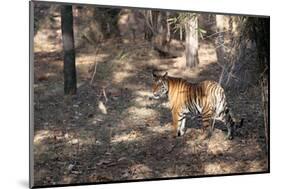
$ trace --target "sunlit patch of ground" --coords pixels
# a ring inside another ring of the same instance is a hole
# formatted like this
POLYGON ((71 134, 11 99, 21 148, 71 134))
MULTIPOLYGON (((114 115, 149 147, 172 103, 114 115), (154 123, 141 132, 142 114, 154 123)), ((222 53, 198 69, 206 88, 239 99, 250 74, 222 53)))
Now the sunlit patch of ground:
POLYGON ((55 26, 54 25, 55 29, 50 27, 46 27, 37 31, 35 36, 34 37, 34 52, 49 52, 62 51, 62 47, 61 32, 60 26, 55 26))
POLYGON ((216 129, 212 134, 212 136, 208 142, 207 147, 208 147, 207 152, 212 154, 215 155, 220 155, 224 153, 224 152, 228 152, 232 149, 230 149, 232 146, 232 142, 230 140, 226 140, 226 133, 216 129), (216 141, 220 141, 219 143, 216 141))
POLYGON ((130 115, 132 117, 138 118, 138 120, 151 116, 153 116, 157 113, 153 110, 150 110, 146 108, 139 107, 135 106, 137 107, 130 107, 127 111, 129 116, 130 115))
POLYGON ((122 81, 127 81, 125 80, 133 76, 133 73, 129 73, 126 71, 122 72, 121 72, 114 74, 113 80, 117 83, 122 83, 122 81))
POLYGON ((154 134, 158 135, 165 134, 169 134, 167 135, 171 134, 172 130, 172 126, 168 124, 163 126, 159 126, 159 122, 157 125, 157 121, 155 125, 153 125, 153 124, 146 128, 148 129, 148 130, 154 134))
POLYGON ((49 130, 44 130, 42 131, 38 131, 35 135, 33 140, 34 142, 34 144, 38 144, 39 143, 45 139, 50 138, 48 137, 53 136, 51 135, 49 130))
POLYGON ((106 54, 101 54, 103 53, 96 54, 94 53, 95 49, 92 49, 93 53, 92 55, 80 54, 79 55, 76 59, 76 64, 85 64, 89 66, 91 65, 95 66, 93 65, 98 62, 98 63, 103 62, 103 60, 107 58, 110 55, 106 54))
POLYGON ((111 142, 116 143, 121 142, 125 142, 129 141, 129 142, 137 140, 141 140, 142 134, 136 131, 132 131, 126 134, 117 135, 113 136, 113 139, 112 137, 111 142))
POLYGON ((233 171, 233 166, 236 166, 233 163, 229 164, 221 162, 220 163, 214 162, 216 163, 210 163, 206 164, 204 168, 205 172, 208 175, 209 174, 213 175, 211 174, 220 174, 231 173, 232 169, 233 171))
POLYGON ((152 177, 153 176, 152 172, 154 172, 148 167, 144 164, 135 164, 137 165, 133 165, 130 169, 131 169, 131 174, 134 176, 131 178, 136 179, 147 179, 152 177))

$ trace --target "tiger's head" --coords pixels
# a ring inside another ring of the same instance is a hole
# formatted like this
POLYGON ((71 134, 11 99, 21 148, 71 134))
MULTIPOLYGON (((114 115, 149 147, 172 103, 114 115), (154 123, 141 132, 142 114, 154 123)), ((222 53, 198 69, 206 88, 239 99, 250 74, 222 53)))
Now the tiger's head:
POLYGON ((152 88, 153 96, 154 99, 160 99, 158 98, 163 97, 167 96, 168 92, 168 82, 167 77, 168 73, 166 72, 163 76, 159 75, 156 75, 153 70, 152 74, 153 76, 153 84, 152 88))

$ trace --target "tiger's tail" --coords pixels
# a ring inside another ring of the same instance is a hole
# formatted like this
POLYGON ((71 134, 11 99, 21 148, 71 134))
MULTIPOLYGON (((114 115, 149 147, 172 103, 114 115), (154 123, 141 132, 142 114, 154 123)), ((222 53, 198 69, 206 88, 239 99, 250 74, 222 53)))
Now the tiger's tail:
POLYGON ((229 110, 230 109, 226 109, 226 124, 228 131, 227 138, 232 139, 233 135, 232 137, 234 131, 238 128, 242 127, 244 120, 244 118, 241 118, 240 120, 234 117, 229 110))
MULTIPOLYGON (((226 108, 225 112, 224 110, 224 115, 222 119, 220 117, 220 121, 221 119, 227 127, 228 132, 227 134, 227 138, 232 139, 233 131, 237 128, 238 128, 242 127, 244 120, 244 118, 241 118, 240 120, 234 117, 228 108, 226 108)), ((215 119, 213 119, 212 122, 211 128, 211 132, 213 132, 215 123, 215 119)))

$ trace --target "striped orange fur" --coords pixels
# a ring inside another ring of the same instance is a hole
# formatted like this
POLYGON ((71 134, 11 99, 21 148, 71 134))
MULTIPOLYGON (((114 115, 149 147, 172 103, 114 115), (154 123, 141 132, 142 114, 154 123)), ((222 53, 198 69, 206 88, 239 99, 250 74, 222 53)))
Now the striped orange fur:
POLYGON ((164 96, 168 96, 171 112, 172 113, 174 132, 175 136, 179 136, 183 135, 185 131, 186 119, 188 113, 199 114, 201 117, 203 128, 205 131, 211 124, 213 129, 214 124, 214 120, 219 120, 223 122, 227 127, 228 131, 227 138, 232 139, 232 128, 235 123, 232 117, 229 109, 227 105, 226 98, 224 90, 217 82, 208 80, 195 84, 187 82, 187 81, 181 78, 168 77, 166 72, 163 76, 158 76, 153 72, 154 81, 152 89, 154 98, 158 99, 159 98, 164 96))

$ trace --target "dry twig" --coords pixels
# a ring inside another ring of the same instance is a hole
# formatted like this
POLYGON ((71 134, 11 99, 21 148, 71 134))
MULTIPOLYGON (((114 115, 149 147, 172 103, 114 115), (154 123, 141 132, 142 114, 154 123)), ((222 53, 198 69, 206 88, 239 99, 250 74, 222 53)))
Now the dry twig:
POLYGON ((96 48, 95 54, 94 65, 95 66, 94 69, 91 79, 90 84, 92 86, 94 78, 96 73, 98 62, 96 62, 96 58, 99 50, 100 49, 99 46, 96 48))
POLYGON ((105 98, 105 102, 109 101, 108 100, 105 90, 105 88, 104 86, 102 90, 103 94, 104 98, 105 98))

